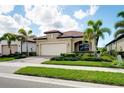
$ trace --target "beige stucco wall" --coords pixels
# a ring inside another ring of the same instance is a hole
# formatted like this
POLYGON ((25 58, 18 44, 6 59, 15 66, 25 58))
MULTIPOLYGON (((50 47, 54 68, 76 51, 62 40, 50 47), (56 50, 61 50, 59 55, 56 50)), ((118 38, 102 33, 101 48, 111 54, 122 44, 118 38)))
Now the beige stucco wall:
POLYGON ((117 51, 123 51, 124 51, 124 38, 123 38, 119 40, 118 39, 117 46, 117 51), (122 47, 122 50, 121 49, 122 47))
POLYGON ((119 51, 124 51, 124 38, 121 39, 115 42, 110 44, 107 46, 106 46, 108 51, 112 50, 116 50, 116 48, 118 52, 119 51), (122 47, 122 50, 121 49, 122 47))
MULTIPOLYGON (((37 47, 36 52, 37 50, 37 55, 42 55, 41 52, 41 46, 44 44, 51 44, 55 43, 53 44, 61 43, 65 43, 67 46, 67 53, 69 53, 73 52, 75 48, 74 49, 74 44, 79 41, 83 41, 83 38, 61 38, 57 39, 56 37, 59 35, 55 34, 52 34, 54 35, 49 34, 48 36, 47 34, 47 39, 43 40, 36 40, 37 47)), ((93 48, 94 44, 93 42, 91 51, 94 51, 94 46, 93 48)))

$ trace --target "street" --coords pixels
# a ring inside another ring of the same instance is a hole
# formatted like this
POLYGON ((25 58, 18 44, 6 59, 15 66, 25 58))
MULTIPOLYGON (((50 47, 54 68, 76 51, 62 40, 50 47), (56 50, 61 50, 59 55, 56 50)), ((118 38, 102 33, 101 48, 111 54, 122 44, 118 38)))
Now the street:
MULTIPOLYGON (((54 84, 46 83, 36 82, 24 80, 14 79, 10 78, 0 77, 0 88, 69 88, 69 86, 66 86, 54 84)), ((71 86, 70 88, 72 88, 71 86)))

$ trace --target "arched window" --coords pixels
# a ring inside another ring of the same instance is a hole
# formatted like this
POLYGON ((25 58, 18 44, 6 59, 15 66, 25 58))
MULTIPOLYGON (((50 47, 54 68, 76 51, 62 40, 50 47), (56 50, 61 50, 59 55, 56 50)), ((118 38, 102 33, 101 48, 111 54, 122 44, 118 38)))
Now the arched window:
POLYGON ((83 42, 81 41, 79 41, 75 43, 75 51, 89 51, 90 50, 90 46, 88 42, 87 41, 83 42))
POLYGON ((79 49, 79 51, 89 51, 89 44, 87 43, 82 43, 84 44, 80 44, 79 49))

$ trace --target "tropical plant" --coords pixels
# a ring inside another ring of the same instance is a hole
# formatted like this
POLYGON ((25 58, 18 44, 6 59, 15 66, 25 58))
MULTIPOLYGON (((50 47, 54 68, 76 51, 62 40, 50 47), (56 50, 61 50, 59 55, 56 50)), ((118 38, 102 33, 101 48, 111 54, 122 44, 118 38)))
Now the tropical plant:
POLYGON ((116 38, 121 35, 124 34, 124 11, 122 11, 118 13, 117 16, 122 18, 122 20, 117 22, 116 24, 115 22, 115 29, 117 29, 117 30, 114 35, 115 37, 116 38), (118 28, 119 28, 119 29, 118 30, 118 28))
POLYGON ((97 20, 96 22, 92 20, 89 20, 88 23, 88 27, 85 31, 84 33, 84 37, 89 41, 91 42, 91 40, 94 40, 95 48, 95 52, 96 52, 98 43, 100 36, 103 40, 106 32, 107 33, 110 35, 111 33, 110 29, 105 27, 102 27, 102 23, 103 24, 101 20, 97 20))
POLYGON ((23 35, 16 35, 17 40, 21 42, 20 46, 21 48, 21 55, 22 53, 22 46, 25 41, 25 39, 23 35))
POLYGON ((26 46, 27 54, 29 57, 28 46, 28 40, 32 34, 32 30, 29 30, 27 33, 22 27, 21 30, 20 28, 18 32, 23 38, 22 37, 21 42, 26 42, 26 46))
POLYGON ((16 35, 11 33, 5 33, 1 38, 1 40, 6 40, 8 45, 9 51, 10 49, 10 54, 12 54, 11 47, 11 45, 12 41, 16 41, 16 35))
MULTIPOLYGON (((91 45, 92 43, 93 38, 94 40, 93 32, 91 28, 87 28, 84 33, 84 41, 88 41, 90 47, 93 45, 91 45)), ((90 48, 90 49, 91 49, 92 48, 90 48)))

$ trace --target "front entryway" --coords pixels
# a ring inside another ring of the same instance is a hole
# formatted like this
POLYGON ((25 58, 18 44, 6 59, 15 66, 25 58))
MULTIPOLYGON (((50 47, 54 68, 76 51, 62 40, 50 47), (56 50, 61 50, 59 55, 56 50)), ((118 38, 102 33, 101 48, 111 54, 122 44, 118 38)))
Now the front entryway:
POLYGON ((90 44, 89 43, 85 41, 86 42, 79 41, 75 43, 74 44, 74 49, 76 50, 73 50, 78 52, 81 51, 87 51, 92 50, 90 48, 90 44))

